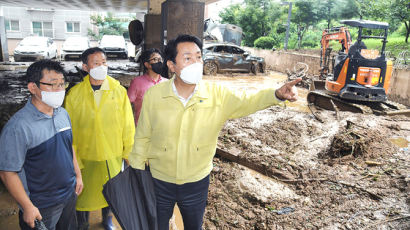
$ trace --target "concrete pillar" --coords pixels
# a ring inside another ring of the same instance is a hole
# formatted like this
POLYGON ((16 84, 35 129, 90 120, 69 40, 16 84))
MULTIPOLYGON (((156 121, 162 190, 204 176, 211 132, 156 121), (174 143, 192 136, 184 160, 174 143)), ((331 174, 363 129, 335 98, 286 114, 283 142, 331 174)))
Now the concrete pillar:
POLYGON ((204 1, 194 0, 167 0, 161 4, 162 26, 161 36, 162 46, 166 45, 167 41, 176 37, 181 34, 189 34, 194 35, 198 37, 202 40, 203 36, 204 12, 204 8, 205 4, 204 1))
POLYGON ((0 9, 0 62, 9 61, 9 57, 8 50, 6 32, 5 23, 5 19, 3 15, 3 11, 1 6, 0 9))
POLYGON ((159 14, 147 14, 145 15, 144 24, 144 31, 145 29, 144 36, 144 51, 145 49, 156 48, 161 49, 161 15, 159 14))
POLYGON ((161 27, 162 29, 161 22, 161 4, 166 0, 148 0, 148 14, 145 15, 144 20, 144 49, 155 48, 161 49, 161 27))

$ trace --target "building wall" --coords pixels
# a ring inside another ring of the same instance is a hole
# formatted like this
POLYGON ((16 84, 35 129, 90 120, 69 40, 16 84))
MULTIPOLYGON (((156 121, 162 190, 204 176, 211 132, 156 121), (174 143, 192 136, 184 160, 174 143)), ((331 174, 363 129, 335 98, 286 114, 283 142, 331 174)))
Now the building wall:
POLYGON ((33 34, 32 23, 34 21, 41 21, 52 22, 53 28, 53 40, 65 40, 67 37, 75 35, 87 36, 89 28, 93 28, 90 22, 90 11, 59 10, 45 9, 38 9, 23 7, 3 7, 4 16, 6 20, 19 20, 19 31, 16 32, 12 31, 7 31, 7 38, 22 39, 33 34), (66 32, 66 22, 78 22, 80 25, 80 32, 66 32))

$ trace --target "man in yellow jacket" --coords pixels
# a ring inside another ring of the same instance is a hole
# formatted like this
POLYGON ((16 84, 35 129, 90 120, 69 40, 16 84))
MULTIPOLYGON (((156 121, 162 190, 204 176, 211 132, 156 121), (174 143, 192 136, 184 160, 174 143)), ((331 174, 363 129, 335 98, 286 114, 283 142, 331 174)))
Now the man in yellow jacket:
POLYGON ((181 35, 174 40, 170 40, 165 50, 167 65, 174 76, 171 80, 151 87, 145 94, 136 132, 134 146, 129 158, 130 166, 143 170, 148 162, 154 181, 157 204, 158 225, 160 230, 169 230, 168 222, 172 214, 175 203, 177 203, 182 215, 185 229, 193 230, 201 229, 207 198, 209 182, 209 175, 212 169, 212 160, 214 156, 219 132, 227 120, 248 115, 257 111, 282 102, 285 100, 294 101, 298 98, 295 86, 301 79, 287 83, 277 90, 273 89, 262 90, 253 95, 243 94, 238 94, 220 86, 201 82, 203 67, 201 51, 202 43, 198 38, 188 35, 181 35))
POLYGON ((105 229, 113 229, 112 219, 112 215, 102 193, 103 184, 105 184, 109 178, 117 175, 120 171, 122 163, 122 159, 127 159, 132 147, 134 140, 135 128, 131 105, 128 98, 126 90, 118 81, 107 75, 107 67, 106 56, 103 50, 97 47, 84 51, 82 55, 83 69, 89 73, 82 82, 73 87, 69 92, 65 102, 65 107, 69 114, 72 122, 73 138, 73 144, 77 152, 77 155, 83 167, 81 170, 83 177, 84 189, 76 204, 77 214, 80 229, 88 229, 88 221, 89 211, 97 210, 102 208, 102 213, 103 225, 105 229))

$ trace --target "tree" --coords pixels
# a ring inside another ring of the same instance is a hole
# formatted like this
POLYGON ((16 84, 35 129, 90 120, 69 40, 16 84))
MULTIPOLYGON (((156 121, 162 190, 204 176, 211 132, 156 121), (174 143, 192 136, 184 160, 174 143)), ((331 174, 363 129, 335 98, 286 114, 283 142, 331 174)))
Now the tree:
POLYGON ((297 0, 295 3, 295 12, 292 12, 292 17, 291 21, 297 25, 297 32, 298 40, 297 45, 298 49, 300 49, 305 32, 312 26, 318 22, 320 17, 319 18, 320 7, 312 0, 297 0))
POLYGON ((388 20, 391 2, 391 0, 376 1, 374 0, 357 0, 357 2, 359 9, 359 15, 364 19, 369 20, 384 21, 388 20))
POLYGON ((339 11, 338 18, 341 19, 350 19, 354 17, 358 17, 360 16, 359 12, 359 8, 356 0, 341 0, 336 3, 335 8, 339 11))
POLYGON ((114 17, 112 13, 109 12, 105 17, 101 15, 93 15, 90 17, 91 21, 91 24, 95 25, 98 29, 98 33, 94 33, 92 30, 88 29, 88 34, 95 39, 99 40, 101 39, 103 35, 120 35, 124 36, 124 35, 128 30, 122 25, 127 22, 126 20, 122 20, 114 17))
POLYGON ((269 35, 272 30, 274 22, 280 13, 278 9, 274 3, 270 0, 245 0, 243 5, 233 5, 229 7, 222 11, 219 15, 222 23, 228 23, 237 25, 241 27, 244 35, 243 44, 251 47, 254 45, 254 41, 259 37, 269 35))
POLYGON ((240 12, 241 14, 241 8, 239 4, 235 4, 233 5, 232 5, 220 12, 219 16, 221 19, 221 23, 226 24, 231 24, 238 25, 237 20, 239 17, 240 12))
POLYGON ((391 5, 390 8, 390 15, 392 19, 397 19, 397 20, 402 22, 405 24, 406 30, 405 42, 408 43, 408 41, 410 30, 410 2, 407 0, 394 0, 391 5))

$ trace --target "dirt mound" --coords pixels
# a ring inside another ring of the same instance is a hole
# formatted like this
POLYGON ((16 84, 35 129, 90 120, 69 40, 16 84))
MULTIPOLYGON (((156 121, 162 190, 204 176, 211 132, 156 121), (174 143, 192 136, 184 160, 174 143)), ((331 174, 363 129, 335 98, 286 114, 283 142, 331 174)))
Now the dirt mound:
POLYGON ((215 158, 207 207, 204 220, 204 229, 374 229, 378 227, 385 229, 410 229, 410 199, 408 195, 410 191, 410 157, 408 146, 410 139, 410 119, 403 117, 382 117, 341 112, 338 117, 332 111, 320 111, 320 116, 326 118, 326 122, 318 122, 313 115, 276 107, 272 107, 246 117, 227 122, 219 137, 217 154, 235 162, 215 158), (402 141, 401 148, 393 143, 396 139, 402 141))
POLYGON ((365 128, 367 127, 362 127, 349 121, 347 121, 346 129, 342 130, 341 132, 334 136, 329 150, 323 152, 318 155, 322 158, 339 158, 348 156, 352 156, 356 158, 360 157, 364 159, 381 157, 379 155, 390 155, 398 150, 389 139, 389 137, 385 135, 381 135, 380 130, 374 130, 365 128), (381 150, 383 151, 376 151, 381 150))

